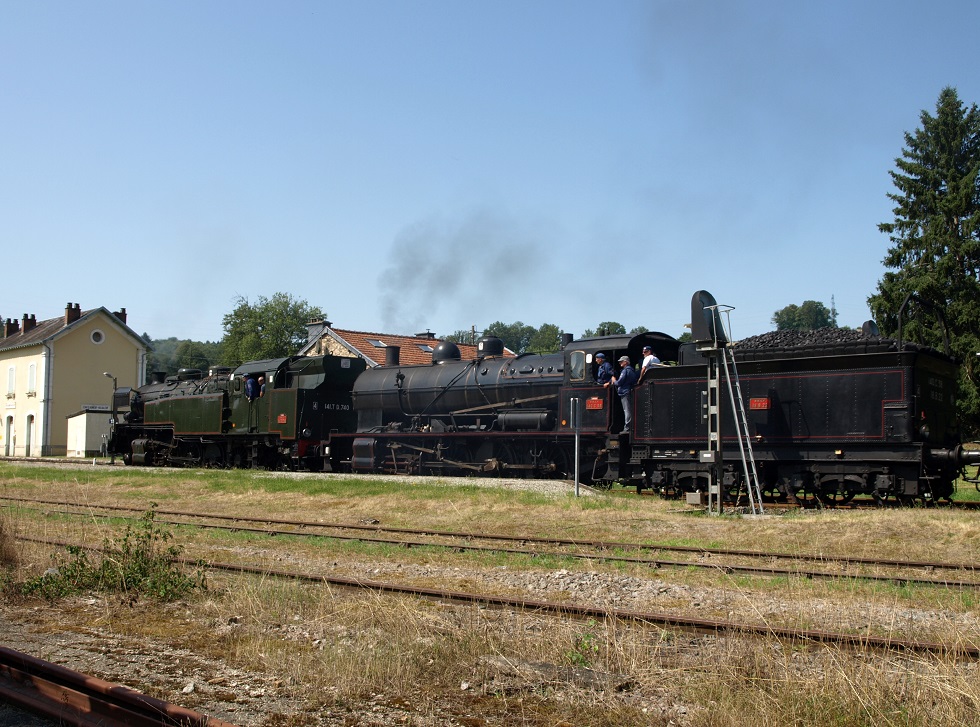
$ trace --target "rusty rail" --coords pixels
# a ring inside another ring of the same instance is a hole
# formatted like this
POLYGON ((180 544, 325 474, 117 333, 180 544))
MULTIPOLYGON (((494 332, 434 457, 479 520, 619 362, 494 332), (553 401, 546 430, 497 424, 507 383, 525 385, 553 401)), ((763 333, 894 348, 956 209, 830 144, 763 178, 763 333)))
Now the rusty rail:
POLYGON ((22 709, 52 720, 58 724, 88 727, 99 725, 111 727, 234 727, 233 724, 148 696, 124 686, 99 679, 0 645, 0 700, 22 709))

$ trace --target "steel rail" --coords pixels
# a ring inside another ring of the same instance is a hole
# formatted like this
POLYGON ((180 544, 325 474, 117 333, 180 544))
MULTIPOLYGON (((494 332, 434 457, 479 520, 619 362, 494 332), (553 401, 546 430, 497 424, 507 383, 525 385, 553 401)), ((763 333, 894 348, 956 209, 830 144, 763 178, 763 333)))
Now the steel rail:
MULTIPOLYGON (((798 560, 811 562, 888 566, 914 569, 980 571, 980 564, 913 561, 819 554, 804 554, 648 543, 605 541, 591 541, 582 539, 554 538, 431 529, 416 529, 349 523, 326 523, 268 518, 255 518, 231 515, 206 514, 175 510, 155 509, 156 514, 248 523, 265 523, 273 525, 288 525, 303 528, 319 528, 434 536, 470 540, 493 540, 563 546, 579 546, 610 550, 614 549, 677 552, 738 557, 798 560)), ((93 509, 98 508, 112 511, 139 512, 145 509, 124 506, 102 505, 0 495, 0 500, 93 509)), ((304 535, 304 533, 288 531, 281 532, 267 531, 276 534, 304 535)), ((966 585, 977 586, 976 582, 966 585)), ((698 565, 684 562, 684 565, 698 565)), ((941 584, 947 581, 934 581, 941 584)))
MULTIPOLYGON (((289 536, 307 538, 317 538, 373 544, 394 545, 409 548, 429 547, 464 551, 525 556, 532 558, 551 557, 590 561, 623 563, 654 568, 668 567, 705 569, 728 573, 740 573, 770 576, 784 576, 810 579, 859 580, 906 585, 921 585, 963 589, 980 588, 980 582, 945 579, 934 579, 910 576, 851 573, 733 564, 632 557, 597 553, 531 550, 507 547, 366 537, 362 535, 345 535, 247 527, 235 525, 222 525, 155 518, 154 523, 271 536, 289 536)), ((53 513, 108 518, 113 516, 62 510, 48 510, 53 513)), ((182 513, 183 517, 214 517, 209 515, 182 513)))
POLYGON ((109 727, 233 727, 233 724, 148 696, 124 686, 99 679, 0 645, 0 700, 62 724, 83 727, 98 725, 109 727))
MULTIPOLYGON (((684 617, 672 614, 507 597, 490 594, 448 590, 405 584, 317 574, 247 565, 176 557, 175 562, 190 566, 243 574, 296 580, 381 593, 403 595, 566 616, 602 619, 616 619, 661 627, 699 632, 740 634, 803 642, 821 643, 856 649, 891 650, 918 653, 935 653, 970 659, 980 658, 980 646, 910 640, 870 635, 784 627, 719 620, 684 617)), ((51 545, 99 550, 92 546, 21 536, 17 536, 20 540, 51 545)))

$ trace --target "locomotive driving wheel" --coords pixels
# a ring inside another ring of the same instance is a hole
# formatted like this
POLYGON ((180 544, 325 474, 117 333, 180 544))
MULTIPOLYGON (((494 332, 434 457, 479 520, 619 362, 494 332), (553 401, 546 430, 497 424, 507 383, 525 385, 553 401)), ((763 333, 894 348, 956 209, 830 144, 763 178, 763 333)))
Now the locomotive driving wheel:
POLYGON ((223 468, 225 465, 225 458, 222 446, 216 443, 209 443, 204 445, 201 457, 201 463, 204 468, 223 468))
MULTIPOLYGON (((539 459, 539 466, 543 465, 546 469, 545 476, 551 479, 571 479, 575 477, 574 466, 574 455, 570 454, 565 447, 558 444, 552 444, 543 448, 541 457, 539 459)), ((581 472, 585 474, 585 468, 581 467, 581 472)))
POLYGON ((499 442, 494 447, 494 471, 497 476, 512 478, 528 478, 532 466, 518 445, 508 442, 499 442))

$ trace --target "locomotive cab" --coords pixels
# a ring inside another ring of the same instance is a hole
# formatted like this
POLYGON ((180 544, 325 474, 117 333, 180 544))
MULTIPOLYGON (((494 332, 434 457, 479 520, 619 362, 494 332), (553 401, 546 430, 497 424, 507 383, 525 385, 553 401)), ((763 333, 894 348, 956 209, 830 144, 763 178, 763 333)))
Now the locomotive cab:
MULTIPOLYGON (((603 387, 596 382, 598 367, 596 356, 601 351, 618 372, 618 359, 624 355, 629 356, 632 366, 637 370, 642 363, 644 346, 650 346, 661 362, 676 362, 680 345, 678 341, 667 334, 656 332, 646 332, 633 336, 620 335, 598 337, 568 342, 565 347, 564 384, 562 395, 560 419, 563 428, 573 428, 572 401, 577 398, 580 403, 581 418, 580 427, 583 431, 596 432, 600 431, 617 432, 623 430, 624 416, 621 403, 613 386, 603 387)), ((645 377, 644 385, 653 378, 645 377)))

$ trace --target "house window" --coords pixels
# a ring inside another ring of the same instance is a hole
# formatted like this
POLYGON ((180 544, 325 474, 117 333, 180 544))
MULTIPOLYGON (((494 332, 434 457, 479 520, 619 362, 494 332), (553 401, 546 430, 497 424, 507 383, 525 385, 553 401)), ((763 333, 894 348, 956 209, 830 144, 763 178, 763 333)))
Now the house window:
POLYGON ((36 363, 30 363, 28 369, 27 396, 36 396, 36 363))
POLYGON ((367 342, 373 346, 379 348, 383 348, 387 347, 385 343, 377 339, 367 339, 367 342))
POLYGON ((93 330, 90 336, 91 342, 97 345, 104 343, 105 338, 105 334, 101 330, 97 329, 93 330))
POLYGON ((417 344, 419 349, 424 352, 427 353, 431 353, 435 350, 430 346, 426 344, 417 344))
POLYGON ((14 398, 15 390, 15 367, 11 366, 8 368, 7 381, 7 398, 14 398))

